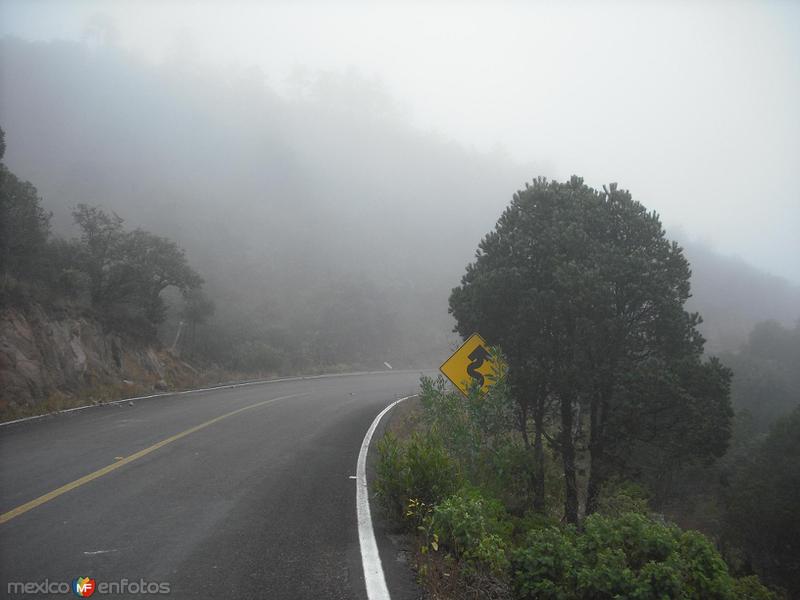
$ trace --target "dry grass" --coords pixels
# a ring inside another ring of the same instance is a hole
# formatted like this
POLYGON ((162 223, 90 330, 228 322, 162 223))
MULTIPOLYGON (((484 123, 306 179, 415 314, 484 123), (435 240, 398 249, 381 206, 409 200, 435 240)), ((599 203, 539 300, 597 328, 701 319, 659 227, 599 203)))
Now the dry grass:
POLYGON ((51 392, 46 398, 34 404, 14 405, 7 402, 0 403, 0 422, 48 414, 71 408, 103 404, 113 401, 152 393, 152 387, 139 384, 127 384, 119 381, 118 383, 99 383, 86 388, 75 394, 71 394, 58 391, 51 392))
POLYGON ((385 429, 387 433, 391 432, 396 438, 400 442, 406 441, 419 426, 423 408, 419 397, 413 397, 398 404, 391 410, 387 416, 387 420, 385 429))
POLYGON ((472 569, 465 569, 449 555, 442 552, 428 551, 424 553, 418 549, 414 561, 419 583, 423 586, 429 600, 510 600, 513 596, 507 583, 501 581, 489 574, 472 569))

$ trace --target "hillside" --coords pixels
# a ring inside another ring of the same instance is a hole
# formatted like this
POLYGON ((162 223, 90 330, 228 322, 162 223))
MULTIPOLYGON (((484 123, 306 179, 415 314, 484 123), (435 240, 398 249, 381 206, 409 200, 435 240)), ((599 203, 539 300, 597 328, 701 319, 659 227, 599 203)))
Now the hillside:
MULTIPOLYGON (((73 235, 70 208, 83 201, 117 213, 132 227, 141 227, 179 242, 195 266, 202 265, 207 292, 217 305, 217 316, 197 333, 197 343, 214 363, 233 359, 242 368, 254 353, 268 357, 273 366, 291 370, 317 363, 362 363, 365 355, 406 366, 436 364, 452 345, 452 322, 444 307, 475 247, 517 189, 539 173, 536 166, 515 165, 500 154, 482 155, 410 128, 380 86, 355 74, 322 74, 305 82, 290 100, 273 93, 262 74, 242 69, 220 72, 187 63, 148 64, 114 48, 63 42, 31 43, 6 38, 1 42, 0 123, 7 131, 9 168, 38 187, 57 234, 73 235), (351 331, 359 333, 341 345, 341 328, 351 331)), ((800 288, 689 241, 685 249, 694 269, 692 306, 703 314, 710 350, 735 349, 755 323, 768 317, 789 325, 799 316, 800 288)), ((175 337, 179 306, 175 307, 161 332, 164 339, 175 337)))
POLYGON ((201 380, 198 371, 157 344, 149 344, 128 336, 109 332, 96 320, 72 310, 61 310, 54 313, 34 304, 24 309, 10 307, 0 308, 0 418, 7 419, 75 405, 95 403, 189 386, 201 380))

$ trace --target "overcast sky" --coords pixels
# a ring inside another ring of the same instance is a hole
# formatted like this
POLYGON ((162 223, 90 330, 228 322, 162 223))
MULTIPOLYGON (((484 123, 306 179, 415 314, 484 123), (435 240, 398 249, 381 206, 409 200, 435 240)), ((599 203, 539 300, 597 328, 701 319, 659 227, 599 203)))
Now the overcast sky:
MULTIPOLYGON (((510 159, 530 166, 530 177, 583 175, 592 186, 616 180, 647 206, 658 211, 667 227, 678 228, 728 254, 737 254, 757 266, 800 283, 800 193, 796 180, 800 170, 800 2, 560 2, 412 3, 100 2, 0 2, 0 34, 30 39, 93 39, 108 33, 115 43, 156 63, 177 58, 221 67, 262 68, 270 87, 291 96, 294 81, 320 69, 342 71, 353 68, 382 85, 402 116, 415 126, 484 152, 505 152, 510 159)), ((513 190, 497 190, 509 198, 513 190)))

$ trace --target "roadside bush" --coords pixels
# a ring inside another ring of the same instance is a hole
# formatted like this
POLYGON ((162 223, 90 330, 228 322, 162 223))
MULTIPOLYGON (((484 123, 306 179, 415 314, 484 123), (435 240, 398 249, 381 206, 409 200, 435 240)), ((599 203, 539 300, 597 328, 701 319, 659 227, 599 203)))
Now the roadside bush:
POLYGON ((376 444, 378 458, 375 466, 376 476, 373 486, 374 496, 389 518, 399 522, 403 517, 407 500, 405 486, 402 476, 402 472, 404 468, 404 452, 396 437, 388 431, 376 444))
POLYGON ((486 448, 479 456, 471 477, 472 483, 481 487, 487 495, 501 500, 508 511, 518 516, 524 515, 533 505, 533 483, 535 478, 532 452, 525 448, 521 440, 509 436, 490 448, 486 448))
POLYGON ((509 432, 514 431, 514 402, 509 393, 504 377, 500 378, 488 392, 482 395, 477 389, 473 389, 466 398, 456 390, 449 390, 444 378, 440 376, 436 379, 422 377, 420 398, 425 411, 425 420, 433 431, 441 437, 445 446, 471 470, 475 468, 480 455, 487 450, 492 451, 507 443, 509 432))
POLYGON ((517 598, 528 599, 541 599, 564 600, 575 597, 577 585, 576 573, 580 558, 576 542, 577 533, 572 525, 561 528, 553 527, 531 530, 525 544, 512 553, 511 564, 512 585, 517 598))
POLYGON ((414 433, 406 446, 402 474, 405 485, 407 497, 416 499, 431 507, 455 492, 461 486, 461 479, 457 463, 450 456, 439 438, 431 433, 414 433))
POLYGON ((616 518, 594 515, 586 519, 584 532, 580 533, 573 527, 551 527, 531 531, 524 545, 513 552, 511 566, 512 582, 516 597, 524 599, 538 599, 669 598, 733 600, 740 597, 766 599, 775 597, 755 579, 736 580, 729 574, 727 566, 709 540, 697 532, 683 532, 675 526, 660 524, 638 514, 627 514, 616 518))
POLYGON ((431 516, 431 531, 437 541, 440 548, 450 551, 458 558, 484 567, 496 575, 504 574, 508 568, 507 550, 512 528, 505 510, 499 501, 483 497, 479 491, 461 491, 446 499, 436 506, 431 516))
POLYGON ((400 444, 393 435, 388 434, 377 444, 378 458, 376 467, 375 496, 390 517, 397 521, 410 520, 412 526, 417 526, 435 504, 454 493, 461 485, 462 481, 457 464, 449 455, 438 437, 430 433, 415 433, 406 444, 400 444), (413 503, 413 510, 408 509, 413 503))
MULTIPOLYGON (((734 578, 716 548, 702 534, 650 519, 647 490, 635 483, 611 479, 600 492, 597 513, 586 518, 581 528, 559 525, 561 503, 548 501, 544 513, 532 513, 532 454, 514 425, 514 412, 507 389, 499 384, 483 397, 474 392, 467 397, 447 390, 443 380, 423 379, 421 401, 424 411, 420 421, 422 428, 403 445, 389 434, 378 443, 376 494, 388 513, 417 535, 420 545, 417 557, 418 572, 434 598, 500 598, 577 600, 640 599, 776 600, 776 595, 761 584, 757 577, 734 578)), ((562 486, 549 486, 548 493, 563 493, 562 486)), ((546 459, 545 468, 559 468, 546 459)))
POLYGON ((476 388, 465 397, 460 392, 449 389, 442 376, 435 379, 423 377, 421 381, 421 401, 424 411, 423 421, 431 432, 439 437, 450 455, 457 458, 465 476, 472 486, 481 488, 489 495, 501 500, 509 511, 520 517, 533 505, 534 466, 530 449, 526 449, 518 427, 515 404, 509 390, 505 377, 501 376, 490 390, 482 396, 476 388))

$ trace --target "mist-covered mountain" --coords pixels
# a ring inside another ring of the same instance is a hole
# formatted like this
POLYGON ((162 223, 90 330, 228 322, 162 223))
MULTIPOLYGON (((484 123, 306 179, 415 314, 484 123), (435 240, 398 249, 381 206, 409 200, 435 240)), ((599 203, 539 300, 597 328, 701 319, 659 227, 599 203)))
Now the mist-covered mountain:
POLYGON ((780 277, 766 273, 747 263, 739 257, 721 255, 702 243, 682 240, 677 236, 692 267, 692 297, 688 304, 690 310, 700 312, 704 319, 701 330, 708 340, 707 351, 712 353, 737 350, 746 340, 754 325, 762 321, 773 320, 791 328, 800 318, 800 287, 780 277))
MULTIPOLYGON (((211 335, 216 342, 262 337, 275 346, 305 345, 304 353, 321 353, 320 362, 335 363, 340 356, 397 361, 401 365, 422 366, 444 357, 452 338, 446 298, 460 278, 482 235, 490 230, 515 191, 539 173, 534 166, 520 166, 499 154, 480 154, 409 127, 379 85, 356 74, 322 74, 297 83, 292 99, 272 92, 261 71, 234 69, 224 72, 179 61, 158 65, 143 62, 116 48, 66 42, 32 43, 7 38, 0 42, 0 124, 6 131, 6 163, 19 177, 31 180, 39 189, 57 232, 71 235, 70 209, 78 203, 96 204, 120 214, 128 224, 176 239, 205 280, 218 309, 211 335)), ((800 288, 697 245, 689 244, 686 252, 694 267, 694 309, 701 311, 712 350, 740 343, 754 323, 767 317, 790 323, 800 315, 800 288)))

